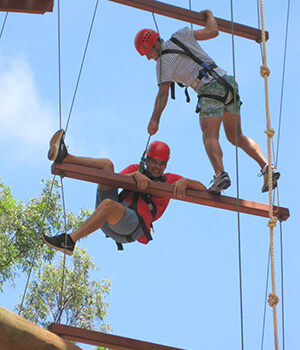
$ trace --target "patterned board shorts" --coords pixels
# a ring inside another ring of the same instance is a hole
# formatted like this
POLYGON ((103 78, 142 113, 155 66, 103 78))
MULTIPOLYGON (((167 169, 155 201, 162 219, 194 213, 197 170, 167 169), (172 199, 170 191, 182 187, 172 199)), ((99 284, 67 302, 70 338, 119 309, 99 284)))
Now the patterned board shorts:
MULTIPOLYGON (((109 237, 113 238, 116 242, 123 243, 128 243, 126 236, 129 235, 133 235, 130 237, 134 240, 139 238, 143 235, 143 231, 139 224, 139 219, 135 211, 129 208, 129 204, 124 201, 120 203, 123 204, 125 208, 125 213, 122 219, 118 223, 114 225, 110 225, 106 222, 100 229, 109 237)), ((104 191, 97 191, 96 196, 96 208, 105 199, 110 199, 118 202, 118 188, 111 188, 110 190, 104 191)))
MULTIPOLYGON (((235 104, 233 101, 230 105, 226 105, 220 101, 213 99, 205 97, 200 97, 198 104, 200 111, 200 119, 210 117, 221 116, 222 118, 224 112, 240 115, 240 110, 241 102, 237 100, 235 104)), ((205 85, 198 91, 198 95, 204 94, 217 95, 222 97, 226 95, 226 88, 215 80, 212 80, 211 82, 205 85)), ((233 76, 224 75, 223 78, 231 85, 236 87, 237 95, 238 93, 238 85, 234 80, 233 76)), ((232 98, 232 94, 229 92, 228 101, 232 98)))

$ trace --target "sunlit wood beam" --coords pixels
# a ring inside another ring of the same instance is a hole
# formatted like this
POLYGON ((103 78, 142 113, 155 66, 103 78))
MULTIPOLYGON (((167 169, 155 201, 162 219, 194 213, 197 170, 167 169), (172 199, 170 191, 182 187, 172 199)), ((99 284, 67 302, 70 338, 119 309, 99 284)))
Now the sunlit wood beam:
POLYGON ((65 339, 86 344, 95 345, 111 349, 118 350, 181 350, 178 348, 176 348, 152 343, 123 337, 101 332, 99 332, 63 325, 57 323, 53 323, 49 326, 49 330, 65 339))
MULTIPOLYGON (((52 166, 52 172, 53 174, 100 184, 137 191, 136 183, 133 177, 109 172, 90 167, 66 163, 59 164, 53 163, 52 166)), ((233 211, 239 211, 239 212, 269 218, 269 205, 242 199, 236 200, 238 199, 232 197, 212 195, 205 191, 205 192, 187 189, 185 198, 179 200, 233 211)), ((155 182, 150 182, 147 188, 142 192, 157 196, 178 199, 173 193, 173 185, 155 182)), ((286 208, 274 206, 274 216, 278 217, 281 220, 287 220, 289 216, 289 210, 286 208)))
MULTIPOLYGON (((200 15, 199 12, 193 11, 161 2, 153 0, 108 0, 110 1, 129 6, 146 11, 158 14, 176 19, 186 22, 203 26, 205 26, 206 20, 204 15, 200 15)), ((237 23, 231 23, 231 21, 226 20, 215 17, 219 27, 219 31, 232 34, 232 25, 234 35, 253 40, 257 42, 261 42, 261 30, 251 27, 247 26, 237 23)), ((268 39, 268 31, 265 34, 267 41, 268 39)))
POLYGON ((46 12, 52 12, 53 10, 53 6, 54 0, 0 0, 0 11, 11 12, 31 13, 36 14, 43 14, 46 12))

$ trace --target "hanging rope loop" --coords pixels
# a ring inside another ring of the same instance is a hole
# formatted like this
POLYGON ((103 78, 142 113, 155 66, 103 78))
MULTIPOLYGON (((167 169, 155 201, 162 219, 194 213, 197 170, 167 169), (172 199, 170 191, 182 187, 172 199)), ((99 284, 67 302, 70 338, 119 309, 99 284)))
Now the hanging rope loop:
POLYGON ((277 217, 272 217, 269 221, 267 225, 269 228, 273 228, 276 227, 277 221, 277 217))
POLYGON ((279 299, 277 295, 273 293, 270 293, 269 295, 268 302, 271 307, 275 306, 279 303, 279 299))
POLYGON ((273 128, 269 127, 266 131, 265 129, 265 135, 266 133, 268 137, 273 137, 275 133, 275 130, 273 128))
POLYGON ((265 78, 269 77, 270 73, 271 73, 269 69, 266 65, 262 65, 260 68, 260 73, 263 78, 265 78))

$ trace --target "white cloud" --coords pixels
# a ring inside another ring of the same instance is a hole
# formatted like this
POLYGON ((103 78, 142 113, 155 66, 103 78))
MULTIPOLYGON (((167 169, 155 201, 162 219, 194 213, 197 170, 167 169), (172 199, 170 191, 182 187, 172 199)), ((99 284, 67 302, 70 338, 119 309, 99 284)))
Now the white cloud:
MULTIPOLYGON (((5 156, 14 157, 14 159, 30 155, 35 150, 47 147, 49 141, 49 137, 55 128, 55 115, 52 107, 47 101, 43 101, 39 95, 37 85, 34 78, 34 74, 30 66, 25 57, 15 57, 8 62, 2 56, 0 60, 0 119, 1 129, 0 134, 1 158, 5 156), (1 150, 6 150, 4 153, 1 150)), ((29 159, 32 157, 25 157, 29 159)))

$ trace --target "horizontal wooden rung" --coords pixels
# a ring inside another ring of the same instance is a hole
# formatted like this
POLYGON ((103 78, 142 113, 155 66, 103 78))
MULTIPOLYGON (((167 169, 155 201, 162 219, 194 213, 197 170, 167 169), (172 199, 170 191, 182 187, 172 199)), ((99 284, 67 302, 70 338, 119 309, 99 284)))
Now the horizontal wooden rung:
POLYGON ((53 10, 54 0, 31 0, 27 1, 21 0, 0 0, 0 11, 11 12, 31 13, 36 14, 43 14, 46 12, 52 12, 53 10))
POLYGON ((48 330, 65 339, 82 343, 86 344, 95 345, 117 350, 181 350, 178 348, 176 348, 152 343, 133 339, 114 335, 106 333, 93 331, 70 326, 62 325, 57 323, 53 323, 49 326, 48 330))
MULTIPOLYGON (((199 12, 194 11, 171 5, 154 0, 109 0, 111 1, 136 8, 169 17, 189 23, 205 26, 206 22, 206 19, 204 15, 200 15, 199 12)), ((233 29, 233 33, 238 36, 253 40, 257 42, 261 42, 261 30, 259 29, 236 23, 231 23, 231 21, 226 20, 215 17, 219 27, 219 31, 224 32, 231 34, 233 29)), ((268 32, 265 32, 266 41, 268 39, 268 32)))
MULTIPOLYGON (((53 174, 86 181, 120 188, 124 188, 129 190, 142 192, 161 197, 165 197, 213 207, 223 209, 249 214, 269 218, 269 207, 267 204, 241 199, 237 199, 232 197, 212 195, 205 191, 198 191, 190 189, 186 190, 185 198, 179 199, 173 194, 174 186, 169 184, 154 182, 150 182, 148 186, 145 190, 137 190, 136 183, 133 177, 109 172, 94 168, 67 163, 58 164, 53 162, 52 169, 53 174)), ((289 210, 286 208, 274 206, 274 215, 283 221, 289 219, 289 210)))

